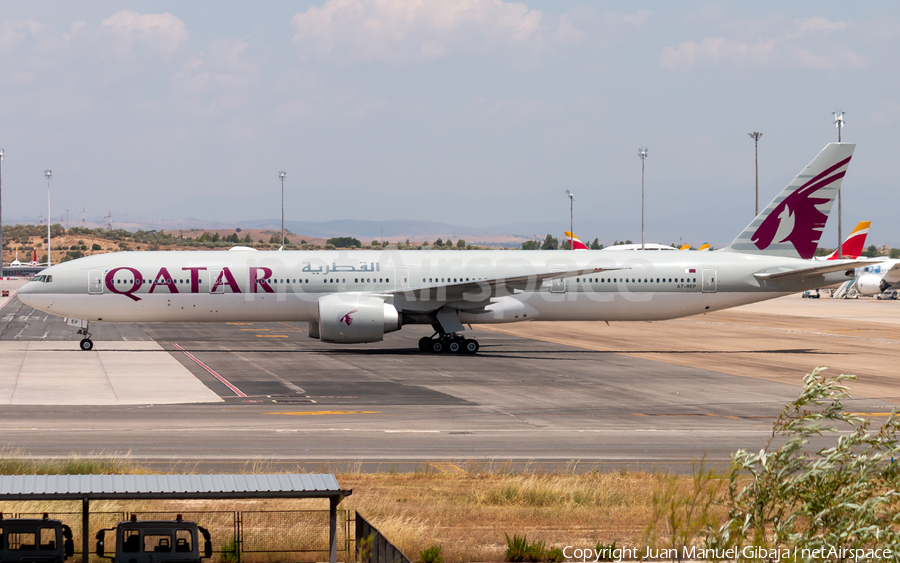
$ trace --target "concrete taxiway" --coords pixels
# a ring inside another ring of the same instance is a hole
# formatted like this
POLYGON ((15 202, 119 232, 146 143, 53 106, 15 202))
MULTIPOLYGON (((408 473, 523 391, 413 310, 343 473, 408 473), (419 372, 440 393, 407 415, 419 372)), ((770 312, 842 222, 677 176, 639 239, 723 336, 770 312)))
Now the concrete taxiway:
MULTIPOLYGON (((482 346, 478 356, 430 355, 419 353, 415 341, 429 331, 410 326, 378 343, 354 346, 327 345, 308 337, 300 323, 155 324, 93 324, 95 351, 77 350, 78 336, 59 319, 35 312, 14 299, 0 309, 0 346, 10 346, 32 366, 26 375, 32 394, 68 385, 63 371, 78 363, 109 366, 115 357, 115 376, 83 376, 74 386, 79 393, 59 394, 53 406, 9 404, 0 407, 2 445, 31 456, 122 455, 155 466, 234 471, 255 463, 278 468, 320 469, 326 463, 370 469, 412 469, 430 462, 440 469, 463 463, 501 463, 614 467, 690 469, 692 461, 705 456, 710 463, 725 464, 737 448, 759 449, 768 440, 775 415, 798 393, 801 376, 817 365, 844 362, 854 366, 865 384, 846 408, 881 420, 894 404, 896 381, 886 366, 898 361, 897 327, 888 322, 736 310, 683 320, 654 323, 532 323, 474 330, 482 346), (108 382, 131 368, 136 375, 120 401, 112 401, 108 382), (164 404, 172 394, 183 396, 183 404, 164 404), (187 393, 186 372, 198 384, 187 393)), ((890 318, 900 317, 900 303, 886 303, 880 311, 890 318)), ((807 304, 788 300, 774 308, 778 313, 807 304)), ((824 299, 814 305, 834 306, 824 299)))

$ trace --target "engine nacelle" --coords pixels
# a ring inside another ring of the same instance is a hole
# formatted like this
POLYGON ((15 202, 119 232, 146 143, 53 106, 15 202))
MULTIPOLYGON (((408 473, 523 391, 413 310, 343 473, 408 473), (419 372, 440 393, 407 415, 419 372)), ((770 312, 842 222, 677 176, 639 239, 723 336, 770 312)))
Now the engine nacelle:
POLYGON ((321 297, 318 301, 318 324, 321 341, 346 344, 373 342, 381 341, 385 333, 397 330, 401 327, 401 317, 394 306, 385 302, 384 298, 364 294, 360 295, 337 294, 321 297))
POLYGON ((875 274, 866 274, 859 277, 856 284, 857 291, 861 294, 869 296, 881 294, 889 286, 884 281, 883 277, 875 274))

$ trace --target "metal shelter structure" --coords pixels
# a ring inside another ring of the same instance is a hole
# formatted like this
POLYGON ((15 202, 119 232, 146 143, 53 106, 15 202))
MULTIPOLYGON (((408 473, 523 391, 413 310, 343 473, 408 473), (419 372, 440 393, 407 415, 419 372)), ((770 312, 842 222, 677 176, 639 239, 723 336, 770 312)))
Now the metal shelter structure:
POLYGON ((0 475, 0 501, 65 500, 82 500, 82 552, 84 562, 90 552, 89 539, 90 500, 172 500, 195 499, 209 500, 230 499, 297 499, 326 498, 330 500, 329 529, 330 563, 337 563, 337 508, 342 499, 352 494, 352 490, 342 490, 334 474, 225 474, 217 475, 0 475))

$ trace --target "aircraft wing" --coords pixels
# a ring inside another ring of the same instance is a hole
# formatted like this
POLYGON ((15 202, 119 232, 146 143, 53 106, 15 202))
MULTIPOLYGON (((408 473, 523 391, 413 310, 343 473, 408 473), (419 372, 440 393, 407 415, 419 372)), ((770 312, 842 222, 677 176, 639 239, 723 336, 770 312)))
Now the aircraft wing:
POLYGON ((891 268, 884 276, 883 280, 889 284, 895 284, 900 283, 900 262, 896 262, 891 268))
POLYGON ((782 281, 792 281, 843 270, 852 270, 856 268, 870 265, 874 262, 870 260, 859 260, 855 261, 847 261, 836 264, 832 263, 824 262, 822 264, 806 268, 780 272, 763 272, 754 274, 754 277, 761 280, 782 281))
POLYGON ((596 267, 559 271, 550 271, 526 275, 462 282, 438 284, 408 289, 397 289, 386 293, 405 295, 409 300, 437 300, 446 302, 472 300, 483 300, 488 298, 514 294, 516 290, 533 289, 539 288, 543 281, 597 273, 607 271, 631 269, 627 267, 596 267))

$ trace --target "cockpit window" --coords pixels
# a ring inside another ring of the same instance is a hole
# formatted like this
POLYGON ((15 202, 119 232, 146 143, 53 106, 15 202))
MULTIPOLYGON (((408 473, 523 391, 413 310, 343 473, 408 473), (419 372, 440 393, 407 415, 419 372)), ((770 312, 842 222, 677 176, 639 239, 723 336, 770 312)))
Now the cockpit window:
POLYGON ((33 281, 39 282, 48 283, 52 282, 52 275, 38 275, 33 278, 33 281))

